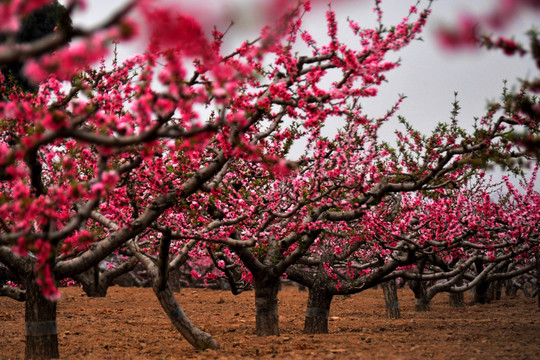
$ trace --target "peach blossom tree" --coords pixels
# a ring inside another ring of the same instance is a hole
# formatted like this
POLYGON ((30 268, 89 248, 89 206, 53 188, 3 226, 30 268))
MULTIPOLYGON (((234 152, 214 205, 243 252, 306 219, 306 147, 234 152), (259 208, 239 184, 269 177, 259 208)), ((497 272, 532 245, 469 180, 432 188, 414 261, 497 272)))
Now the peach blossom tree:
MULTIPOLYGON (((340 40, 335 12, 330 7, 326 13, 327 40, 316 40, 303 25, 303 18, 311 9, 311 1, 274 1, 271 8, 279 12, 273 24, 263 27, 258 38, 244 42, 229 54, 221 51, 225 34, 216 29, 207 37, 199 19, 177 8, 147 0, 133 0, 94 28, 60 27, 54 34, 26 44, 7 43, 0 48, 0 63, 25 62, 26 76, 40 87, 34 95, 9 87, 0 74, 0 183, 2 194, 0 205, 0 260, 20 277, 24 290, 12 290, 26 301, 26 358, 58 358, 56 317, 57 281, 83 273, 122 248, 144 265, 150 275, 156 297, 178 331, 196 348, 219 348, 218 341, 191 323, 174 297, 168 282, 169 273, 191 259, 203 259, 209 252, 220 253, 215 259, 218 266, 245 267, 244 280, 254 282, 258 335, 278 335, 277 291, 281 275, 316 247, 334 244, 323 239, 323 234, 354 233, 358 222, 374 219, 367 227, 376 225, 376 208, 391 194, 423 190, 432 191, 460 183, 480 165, 495 157, 503 162, 520 152, 507 134, 518 125, 535 134, 539 121, 518 111, 493 106, 471 134, 464 131, 453 120, 431 136, 423 136, 406 123, 396 149, 380 142, 378 135, 381 125, 396 114, 402 99, 382 118, 372 119, 361 109, 362 98, 374 97, 387 72, 400 64, 387 58, 419 37, 429 14, 429 0, 424 11, 413 5, 404 20, 391 27, 364 28, 352 19, 347 23, 357 42, 351 45, 340 40), (111 44, 143 36, 147 31, 150 39, 147 50, 122 62, 96 64, 110 52, 111 44), (334 139, 323 136, 324 126, 339 118, 346 123, 334 139), (292 145, 308 140, 299 161, 288 160, 292 145), (144 30, 138 27, 136 19, 144 20, 144 30)), ((5 2, 0 7, 3 20, 0 31, 10 34, 17 30, 20 18, 50 1, 42 0, 5 2)), ((85 2, 68 1, 68 13, 85 2)), ((336 244, 334 253, 344 250, 336 244)))

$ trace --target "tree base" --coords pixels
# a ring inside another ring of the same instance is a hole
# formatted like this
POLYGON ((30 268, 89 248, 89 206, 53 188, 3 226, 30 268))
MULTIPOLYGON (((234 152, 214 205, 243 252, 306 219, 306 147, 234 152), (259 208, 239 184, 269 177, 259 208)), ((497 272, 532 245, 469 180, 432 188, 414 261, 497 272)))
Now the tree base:
POLYGON ((25 354, 25 359, 54 359, 59 358, 56 315, 56 303, 45 299, 41 290, 33 277, 25 282, 26 293, 25 312, 26 339, 25 354))
POLYGON ((162 307, 174 326, 191 345, 200 350, 213 349, 219 349, 220 347, 214 338, 209 334, 203 331, 193 324, 189 318, 187 317, 178 303, 171 290, 167 286, 162 290, 154 288, 154 292, 158 299, 162 307))
POLYGON ((280 287, 280 278, 268 277, 260 279, 255 278, 255 284, 254 282, 255 292, 256 320, 256 330, 258 336, 279 336, 279 326, 278 303, 277 295, 280 287))
POLYGON ((415 307, 415 311, 418 312, 426 312, 431 310, 430 303, 431 302, 424 299, 417 299, 416 302, 415 307))
POLYGON ((305 323, 303 333, 306 334, 328 334, 329 330, 328 329, 328 315, 329 315, 328 311, 321 309, 313 308, 309 308, 306 312, 305 323))
POLYGON ((463 293, 450 293, 449 298, 449 306, 452 307, 464 307, 465 304, 464 297, 463 293))
POLYGON ((401 318, 398 299, 397 290, 397 285, 395 279, 382 283, 383 292, 385 300, 387 317, 390 319, 397 319, 401 318))

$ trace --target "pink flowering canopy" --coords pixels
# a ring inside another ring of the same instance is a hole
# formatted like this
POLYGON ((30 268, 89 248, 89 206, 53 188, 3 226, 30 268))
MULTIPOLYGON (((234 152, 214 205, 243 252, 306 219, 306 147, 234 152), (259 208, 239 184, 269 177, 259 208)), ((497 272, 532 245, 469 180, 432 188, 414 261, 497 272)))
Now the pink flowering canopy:
MULTIPOLYGON (((173 7, 162 7, 154 1, 132 1, 94 29, 58 29, 57 33, 31 44, 1 46, 0 63, 17 60, 26 61, 25 73, 40 86, 35 95, 0 84, 2 99, 0 105, 0 175, 2 191, 0 244, 14 266, 21 257, 31 260, 44 294, 51 299, 59 296, 53 281, 84 271, 135 238, 139 250, 159 255, 163 238, 171 238, 171 260, 188 257, 209 264, 207 243, 252 247, 257 256, 267 256, 272 243, 280 243, 281 273, 308 250, 321 233, 346 234, 355 242, 371 241, 369 235, 381 226, 378 206, 389 193, 446 188, 450 184, 458 185, 494 154, 502 161, 516 148, 504 132, 518 124, 536 131, 537 120, 499 104, 490 108, 473 133, 464 132, 455 119, 440 126, 428 137, 414 130, 405 120, 395 148, 378 140, 378 129, 398 112, 402 98, 381 118, 371 118, 361 106, 363 98, 377 96, 377 89, 386 79, 386 73, 400 64, 387 58, 419 37, 431 10, 412 7, 405 18, 395 26, 366 29, 351 19, 346 25, 358 39, 354 45, 341 42, 335 13, 330 7, 326 13, 327 39, 314 39, 302 22, 311 9, 311 1, 272 1, 274 24, 263 28, 258 39, 244 42, 227 55, 221 49, 225 34, 216 29, 208 37, 200 19, 173 7), (146 51, 121 63, 98 62, 110 52, 112 42, 134 39, 145 32, 150 40, 146 51), (335 138, 324 137, 322 129, 338 117, 346 123, 335 138), (287 160, 293 145, 308 141, 298 161, 287 160), (145 27, 137 25, 137 18, 144 20, 145 27)), ((19 18, 48 1, 14 1, 0 5, 0 12, 7 20, 2 31, 16 31, 19 18)), ((343 252, 343 234, 323 243, 337 253, 343 252)), ((211 245, 231 258, 236 259, 234 251, 211 245)), ((404 224, 413 216, 403 212, 404 224)), ((85 4, 70 1, 69 8, 85 4)))
MULTIPOLYGON (((320 47, 302 27, 302 18, 311 8, 310 1, 290 2, 274 26, 265 27, 256 41, 246 42, 231 54, 223 55, 220 49, 223 34, 216 30, 209 40, 196 19, 175 9, 158 7, 152 2, 132 2, 97 27, 89 30, 59 28, 57 33, 31 44, 5 45, 0 53, 0 61, 26 61, 26 75, 41 86, 35 95, 2 86, 3 100, 0 104, 3 134, 0 155, 3 200, 0 209, 3 220, 1 244, 13 246, 16 256, 36 256, 36 272, 46 295, 53 298, 57 295, 51 279, 53 266, 58 277, 84 267, 77 262, 83 253, 94 263, 128 239, 139 233, 165 212, 169 221, 163 225, 183 229, 183 217, 193 221, 186 210, 197 211, 196 199, 187 199, 205 186, 204 202, 221 181, 219 176, 208 187, 204 184, 217 174, 223 178, 232 159, 261 165, 268 171, 285 174, 291 170, 285 158, 287 143, 302 136, 315 140, 326 119, 332 116, 359 116, 358 107, 347 108, 353 98, 376 95, 376 87, 396 64, 384 61, 385 52, 399 50, 418 34, 428 14, 422 13, 409 28, 406 23, 384 37, 372 30, 362 30, 354 23, 349 24, 361 41, 362 47, 354 50, 338 42, 334 12, 327 12, 329 43, 320 47), (135 8, 146 20, 151 40, 148 51, 112 66, 88 67, 108 54, 111 41, 126 41, 138 34, 137 23, 125 15, 135 8), (121 231, 123 240, 88 219, 95 213, 115 223, 114 232, 121 231), (319 85, 329 68, 341 72, 341 79, 329 88, 319 85), (311 49, 305 56, 297 56, 290 45, 301 40, 311 49), (269 56, 275 65, 269 70, 264 65, 269 56), (204 108, 215 109, 207 116, 200 112, 204 108), (174 39, 164 35, 175 33, 174 39), (94 246, 99 239, 101 247, 94 246)), ((7 20, 4 31, 16 31, 19 17, 48 2, 5 3, 0 8, 7 20)), ((84 3, 69 3, 69 10, 84 3)))
MULTIPOLYGON (((13 245, 17 255, 25 256, 30 252, 37 257, 36 268, 47 296, 56 297, 51 279, 51 265, 58 253, 66 259, 87 250, 100 234, 88 220, 92 211, 99 209, 126 229, 133 231, 130 221, 140 216, 134 211, 124 209, 132 203, 130 196, 137 196, 138 206, 143 209, 160 196, 169 196, 171 205, 177 197, 186 196, 195 191, 231 157, 237 156, 237 147, 243 147, 242 154, 259 158, 265 155, 248 139, 259 132, 253 127, 271 114, 260 106, 269 96, 262 90, 244 97, 235 107, 228 108, 238 92, 249 87, 267 50, 264 46, 250 45, 256 58, 239 59, 239 51, 226 58, 220 54, 221 33, 214 31, 212 40, 207 40, 196 20, 181 14, 153 7, 149 2, 132 2, 103 24, 91 30, 64 29, 33 44, 3 46, 0 61, 27 60, 26 72, 31 79, 42 84, 35 95, 2 86, 2 141, 0 148, 3 199, 1 209, 3 218, 2 245, 13 245), (137 24, 124 15, 135 6, 147 19, 154 37, 162 38, 163 22, 178 24, 175 39, 161 39, 162 43, 152 42, 148 51, 110 68, 102 65, 94 69, 88 67, 108 53, 111 41, 127 40, 137 33, 137 24), (217 109, 208 119, 199 117, 200 107, 210 107, 217 109), (144 183, 134 195, 125 191, 131 184, 144 183), (197 70, 188 77, 187 70, 194 58, 197 70), (64 46, 73 37, 77 42, 68 47, 64 46)), ((18 19, 46 2, 33 1, 32 6, 18 2, 0 5, 8 20, 5 31, 16 31, 18 19)), ((282 19, 285 26, 301 9, 294 6, 282 19)), ((279 37, 287 28, 272 33, 279 37)))

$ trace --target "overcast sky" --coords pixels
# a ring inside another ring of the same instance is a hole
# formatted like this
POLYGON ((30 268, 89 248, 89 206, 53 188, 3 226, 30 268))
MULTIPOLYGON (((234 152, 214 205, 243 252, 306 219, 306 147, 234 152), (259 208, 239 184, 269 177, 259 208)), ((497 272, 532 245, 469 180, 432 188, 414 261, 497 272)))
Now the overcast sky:
MULTIPOLYGON (((424 42, 415 42, 398 54, 402 61, 402 66, 388 73, 389 82, 383 85, 379 96, 365 105, 366 111, 375 115, 384 113, 400 93, 408 96, 400 112, 412 122, 425 129, 430 129, 439 121, 447 121, 455 91, 459 92, 459 98, 462 108, 461 120, 465 123, 470 123, 473 117, 482 115, 487 100, 496 98, 500 95, 503 82, 506 78, 511 86, 517 84, 516 78, 525 78, 535 74, 534 64, 527 59, 517 57, 509 58, 496 51, 472 51, 450 52, 442 50, 434 36, 434 30, 442 24, 450 24, 455 23, 459 15, 466 11, 480 14, 498 1, 495 0, 436 0, 433 5, 431 18, 423 35, 424 42)), ((256 13, 261 10, 255 4, 265 0, 204 0, 209 15, 217 18, 230 19, 236 21, 228 39, 230 48, 257 35, 262 17, 256 13)), ((356 20, 365 27, 375 23, 375 17, 372 11, 373 0, 342 1, 340 6, 333 6, 341 20, 349 17, 356 20)), ((78 14, 73 21, 87 24, 97 22, 126 1, 120 0, 88 0, 88 10, 78 14)), ((414 1, 402 0, 383 0, 384 22, 390 25, 399 22, 407 13, 409 8, 414 1)), ((526 42, 524 33, 540 20, 538 17, 523 15, 507 32, 526 42)), ((324 16, 325 4, 320 11, 315 10, 304 25, 321 38, 326 32, 324 16)), ((131 46, 122 49, 121 55, 126 57, 135 51, 131 46)), ((346 28, 346 24, 342 23, 340 29, 346 28)), ((348 34, 343 30, 343 37, 348 34)))
MULTIPOLYGON (((423 132, 429 132, 439 121, 448 121, 455 90, 459 93, 458 99, 462 108, 459 120, 465 126, 470 127, 474 118, 483 115, 487 101, 500 97, 504 79, 508 80, 510 87, 516 86, 518 78, 526 78, 536 75, 534 64, 528 58, 506 57, 499 51, 477 51, 449 52, 441 49, 434 36, 435 29, 442 24, 454 24, 461 13, 468 12, 480 14, 486 11, 498 1, 494 0, 436 0, 432 7, 432 15, 428 21, 428 25, 422 36, 424 41, 414 43, 398 54, 402 61, 401 66, 387 74, 388 83, 383 84, 377 97, 364 103, 364 110, 372 116, 383 115, 401 94, 408 96, 399 112, 423 132)), ((264 0, 206 0, 201 2, 183 1, 188 4, 202 4, 206 6, 205 15, 225 21, 234 20, 235 24, 228 38, 230 48, 256 36, 264 17, 258 5, 264 0)), ((333 7, 340 19, 352 18, 365 27, 375 24, 375 16, 372 11, 374 1, 370 0, 350 0, 333 7)), ((96 23, 116 7, 121 6, 123 0, 93 0, 88 2, 89 7, 83 16, 75 16, 74 23, 96 23)), ((416 1, 400 0, 383 0, 384 23, 390 25, 398 23, 408 12, 408 8, 416 1)), ((525 32, 540 21, 539 17, 523 13, 510 29, 506 29, 506 35, 511 34, 526 44, 525 32)), ((305 26, 317 36, 325 37, 326 31, 324 13, 327 1, 321 1, 323 6, 304 22, 305 26)), ((396 126, 395 122, 384 129, 384 137, 390 139, 396 126)), ((135 51, 133 47, 121 48, 121 57, 128 57, 135 51)), ((342 22, 341 29, 346 28, 346 24, 342 22)))

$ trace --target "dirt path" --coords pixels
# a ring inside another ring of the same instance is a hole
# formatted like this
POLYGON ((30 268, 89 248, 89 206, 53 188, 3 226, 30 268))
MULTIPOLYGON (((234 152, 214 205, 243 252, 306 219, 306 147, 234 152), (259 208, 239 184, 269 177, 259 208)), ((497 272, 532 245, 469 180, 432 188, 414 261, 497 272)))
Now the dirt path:
MULTIPOLYGON (((386 320, 382 290, 371 290, 349 297, 336 297, 330 315, 330 335, 302 335, 302 331, 307 293, 298 291, 295 287, 285 287, 279 296, 281 337, 258 338, 254 333, 255 325, 253 292, 244 293, 236 297, 227 292, 198 289, 184 289, 176 297, 194 322, 217 339, 224 350, 197 352, 174 330, 150 289, 112 287, 107 298, 87 298, 79 288, 62 288, 63 297, 59 304, 58 327, 61 357, 67 359, 234 359, 242 358, 285 359, 540 359, 540 311, 536 306, 536 299, 504 299, 488 305, 478 305, 455 309, 448 306, 446 293, 435 297, 431 312, 415 314, 411 290, 400 290, 399 295, 403 319, 386 320)), ((0 359, 21 359, 24 354, 24 304, 0 296, 0 359)))

